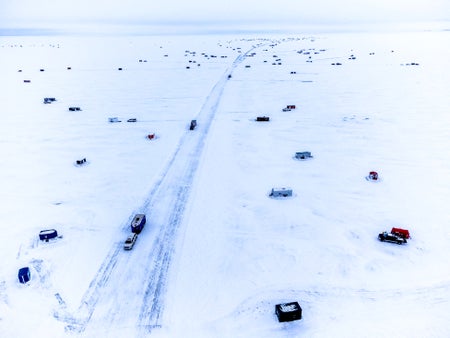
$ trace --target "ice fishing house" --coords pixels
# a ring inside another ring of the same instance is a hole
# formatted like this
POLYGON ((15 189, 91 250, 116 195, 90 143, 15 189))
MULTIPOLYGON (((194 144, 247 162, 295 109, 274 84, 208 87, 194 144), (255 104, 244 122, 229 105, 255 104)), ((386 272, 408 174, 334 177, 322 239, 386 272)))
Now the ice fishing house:
POLYGON ((272 197, 288 197, 292 196, 292 189, 282 187, 284 188, 272 188, 270 195, 272 197))
POLYGON ((31 280, 30 270, 29 267, 24 267, 20 269, 19 268, 18 275, 19 282, 24 284, 31 280))
POLYGON ((291 302, 289 303, 284 303, 275 305, 275 312, 278 318, 279 322, 284 322, 289 321, 300 320, 302 317, 302 309, 300 306, 298 302, 291 302))

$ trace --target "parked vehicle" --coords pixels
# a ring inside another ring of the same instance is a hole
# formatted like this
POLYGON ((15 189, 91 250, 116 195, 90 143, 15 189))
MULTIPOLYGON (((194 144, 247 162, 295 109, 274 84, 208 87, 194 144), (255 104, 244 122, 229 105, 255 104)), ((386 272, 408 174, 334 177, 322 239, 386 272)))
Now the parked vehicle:
POLYGON ((124 249, 127 250, 131 250, 133 247, 136 241, 138 236, 137 233, 131 233, 127 238, 124 243, 124 249))
POLYGON ((190 130, 194 130, 197 125, 197 121, 195 120, 191 120, 190 126, 190 130))
POLYGON ((406 239, 391 233, 388 233, 386 230, 378 235, 378 239, 383 242, 384 241, 386 241, 398 244, 400 245, 404 243, 408 243, 406 239))
POLYGON ((146 218, 145 214, 136 214, 133 219, 131 223, 131 229, 132 233, 136 233, 139 234, 142 230, 143 229, 146 222, 146 218))

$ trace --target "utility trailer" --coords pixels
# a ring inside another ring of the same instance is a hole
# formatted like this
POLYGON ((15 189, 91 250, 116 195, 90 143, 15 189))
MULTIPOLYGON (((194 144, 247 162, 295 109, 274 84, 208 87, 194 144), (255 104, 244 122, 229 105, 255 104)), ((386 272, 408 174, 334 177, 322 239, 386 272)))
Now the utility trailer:
POLYGON ((399 237, 406 239, 410 239, 410 235, 409 230, 405 229, 404 229, 393 227, 391 230, 391 234, 393 234, 399 237))
POLYGON ((145 214, 136 214, 133 219, 131 223, 131 229, 132 233, 136 233, 139 234, 142 230, 143 229, 146 222, 146 218, 145 214))

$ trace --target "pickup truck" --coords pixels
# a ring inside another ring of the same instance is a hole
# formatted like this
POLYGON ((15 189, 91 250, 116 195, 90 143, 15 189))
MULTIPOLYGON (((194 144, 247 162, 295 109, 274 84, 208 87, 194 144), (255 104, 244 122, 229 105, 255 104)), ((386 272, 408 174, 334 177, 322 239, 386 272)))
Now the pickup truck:
POLYGON ((401 245, 399 244, 407 243, 407 242, 406 238, 403 238, 394 234, 390 233, 389 234, 386 230, 378 235, 378 239, 383 242, 384 241, 386 241, 398 244, 401 245))

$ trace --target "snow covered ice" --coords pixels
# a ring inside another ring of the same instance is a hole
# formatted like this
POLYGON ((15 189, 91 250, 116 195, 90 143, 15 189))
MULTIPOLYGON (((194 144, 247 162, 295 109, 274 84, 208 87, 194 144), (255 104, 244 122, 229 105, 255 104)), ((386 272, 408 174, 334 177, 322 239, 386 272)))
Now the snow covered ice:
POLYGON ((4 36, 0 37, 1 167, 1 201, 0 336, 9 337, 333 337, 450 337, 449 209, 450 193, 450 108, 449 31, 433 30, 389 33, 328 33, 285 35, 265 35, 67 36, 4 36), (302 320, 279 324, 274 311, 275 304, 298 301, 304 311, 302 320), (393 227, 408 228, 412 238, 403 246, 378 241, 377 234, 393 227), (134 215, 144 213, 148 220, 132 250, 122 250, 134 215), (293 197, 278 200, 267 196, 273 187, 292 187, 293 197), (55 229, 60 237, 45 242, 38 239, 40 230, 55 229), (29 266, 32 280, 25 284, 18 283, 18 269, 29 266), (294 160, 295 153, 307 149, 315 156, 307 161, 294 160), (364 178, 375 169, 383 180, 373 183, 364 178), (271 116, 265 124, 254 121, 259 116, 271 116), (297 108, 287 112, 280 109, 293 103, 297 108), (192 119, 198 120, 194 130, 188 130, 192 119), (42 102, 48 96, 57 99, 50 104, 42 102), (109 123, 112 116, 123 123, 109 123), (80 107, 81 111, 69 111, 68 107, 80 107), (83 166, 74 164, 84 158, 83 166))

